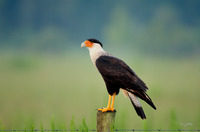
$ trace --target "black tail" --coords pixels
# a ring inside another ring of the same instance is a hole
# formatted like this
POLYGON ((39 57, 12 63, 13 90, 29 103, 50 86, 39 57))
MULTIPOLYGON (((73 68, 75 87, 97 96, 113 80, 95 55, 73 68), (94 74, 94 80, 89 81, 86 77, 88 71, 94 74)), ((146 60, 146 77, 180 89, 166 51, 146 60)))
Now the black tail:
POLYGON ((143 119, 147 119, 146 118, 145 114, 140 103, 138 97, 133 94, 129 92, 128 91, 128 96, 132 103, 138 115, 139 116, 143 119))
POLYGON ((147 103, 153 108, 156 110, 156 108, 151 99, 145 92, 145 91, 140 90, 142 91, 135 91, 133 92, 128 89, 125 89, 128 91, 138 97, 143 100, 147 103))
POLYGON ((156 110, 156 108, 151 99, 144 91, 140 92, 141 96, 142 95, 141 99, 142 99, 147 103, 153 108, 156 110))

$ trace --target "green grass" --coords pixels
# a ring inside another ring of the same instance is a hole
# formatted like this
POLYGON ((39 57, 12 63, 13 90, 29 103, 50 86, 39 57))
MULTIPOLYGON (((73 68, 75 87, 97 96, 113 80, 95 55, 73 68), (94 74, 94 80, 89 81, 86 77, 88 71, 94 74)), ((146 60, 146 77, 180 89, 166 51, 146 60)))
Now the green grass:
MULTIPOLYGON (((107 105, 108 94, 106 90, 104 82, 89 58, 88 54, 83 53, 83 56, 74 56, 71 54, 61 55, 23 54, 19 55, 5 54, 1 54, 0 59, 0 105, 0 125, 1 129, 20 129, 24 128, 29 129, 35 128, 56 129, 80 129, 84 131, 96 128, 96 109, 107 105)), ((133 55, 131 60, 123 56, 119 57, 126 61, 146 83, 150 90, 147 92, 154 102, 157 108, 156 112, 145 103, 141 101, 148 120, 143 121, 137 116, 135 111, 129 100, 120 93, 116 98, 115 107, 117 110, 115 128, 120 129, 139 129, 143 128, 148 129, 155 129, 160 128, 165 129, 174 128, 195 129, 200 128, 200 108, 199 101, 200 85, 199 81, 200 75, 200 64, 199 57, 195 56, 182 58, 167 58, 133 55)))
POLYGON ((76 130, 75 121, 74 120, 74 116, 73 116, 71 121, 70 130, 73 132, 77 131, 76 130))
POLYGON ((83 118, 82 123, 82 124, 79 129, 81 132, 88 132, 88 127, 86 123, 85 118, 83 118))

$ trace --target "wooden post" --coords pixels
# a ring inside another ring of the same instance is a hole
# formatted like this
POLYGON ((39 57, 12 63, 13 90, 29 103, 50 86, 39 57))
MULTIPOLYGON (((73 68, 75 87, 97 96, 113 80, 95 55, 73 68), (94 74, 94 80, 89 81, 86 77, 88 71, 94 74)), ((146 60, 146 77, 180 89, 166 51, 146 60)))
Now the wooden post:
POLYGON ((97 114, 97 132, 109 132, 114 131, 114 126, 116 111, 112 112, 113 111, 108 112, 104 112, 98 111, 97 114))

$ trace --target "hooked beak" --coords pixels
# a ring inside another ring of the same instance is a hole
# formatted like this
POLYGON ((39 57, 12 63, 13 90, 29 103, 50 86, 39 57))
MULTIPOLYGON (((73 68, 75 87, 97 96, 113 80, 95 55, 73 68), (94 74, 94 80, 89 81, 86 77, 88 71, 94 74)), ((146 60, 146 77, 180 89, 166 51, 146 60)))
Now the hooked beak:
POLYGON ((87 47, 86 46, 84 42, 81 44, 81 48, 83 47, 87 47))

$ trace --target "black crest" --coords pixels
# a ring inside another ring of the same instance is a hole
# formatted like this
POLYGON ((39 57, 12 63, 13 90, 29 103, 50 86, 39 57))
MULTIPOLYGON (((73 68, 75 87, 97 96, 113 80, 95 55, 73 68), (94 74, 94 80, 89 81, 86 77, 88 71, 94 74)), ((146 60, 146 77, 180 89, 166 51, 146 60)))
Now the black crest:
POLYGON ((104 46, 102 44, 99 40, 91 38, 87 40, 94 43, 97 43, 101 45, 102 48, 104 46))

